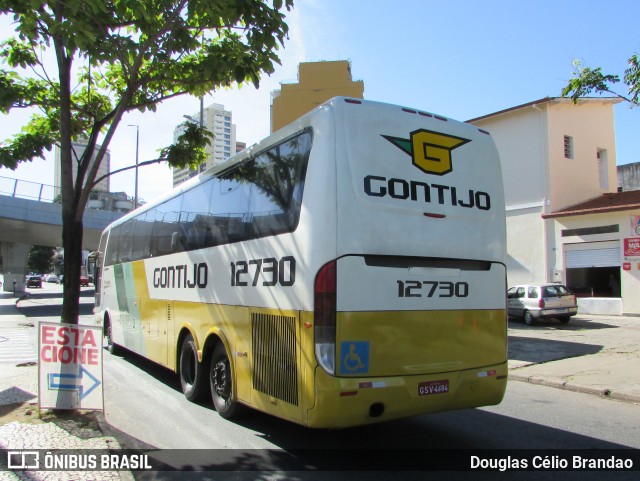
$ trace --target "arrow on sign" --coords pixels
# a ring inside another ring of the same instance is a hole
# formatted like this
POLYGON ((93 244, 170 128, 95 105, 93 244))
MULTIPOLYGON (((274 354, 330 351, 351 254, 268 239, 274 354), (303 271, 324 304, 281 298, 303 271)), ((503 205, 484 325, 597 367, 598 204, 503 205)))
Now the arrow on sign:
POLYGON ((78 390, 80 400, 84 399, 88 395, 102 383, 100 381, 82 366, 81 365, 77 374, 53 373, 48 374, 49 385, 49 389, 56 390, 78 390))

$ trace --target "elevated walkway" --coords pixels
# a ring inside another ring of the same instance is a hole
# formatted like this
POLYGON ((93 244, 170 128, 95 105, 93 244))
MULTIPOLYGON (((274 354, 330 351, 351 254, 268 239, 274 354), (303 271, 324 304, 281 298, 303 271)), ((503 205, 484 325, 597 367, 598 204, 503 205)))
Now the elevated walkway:
MULTIPOLYGON (((54 201, 54 187, 37 183, 0 177, 0 244, 2 249, 3 267, 6 281, 3 290, 13 290, 13 281, 16 281, 16 289, 20 291, 24 290, 24 275, 26 271, 26 257, 32 244, 56 247, 62 246, 62 206, 54 201)), ((124 212, 90 209, 86 209, 83 218, 84 231, 83 236, 83 250, 97 250, 101 233, 108 224, 122 216, 124 212)))

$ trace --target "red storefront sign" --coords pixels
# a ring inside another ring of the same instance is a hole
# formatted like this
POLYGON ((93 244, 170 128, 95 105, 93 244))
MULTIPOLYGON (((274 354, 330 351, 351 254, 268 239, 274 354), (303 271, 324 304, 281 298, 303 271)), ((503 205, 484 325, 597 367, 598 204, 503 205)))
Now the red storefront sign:
POLYGON ((624 238, 624 257, 636 257, 640 256, 640 238, 624 238))

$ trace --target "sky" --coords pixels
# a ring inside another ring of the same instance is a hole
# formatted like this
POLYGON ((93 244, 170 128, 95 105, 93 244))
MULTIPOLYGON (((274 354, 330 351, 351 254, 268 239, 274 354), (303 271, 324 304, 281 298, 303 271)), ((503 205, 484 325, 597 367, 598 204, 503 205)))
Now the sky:
MULTIPOLYGON (((592 0, 540 0, 533 2, 517 2, 510 0, 397 0, 298 0, 287 18, 289 38, 279 53, 281 64, 272 75, 263 77, 259 90, 251 85, 214 92, 203 99, 206 106, 217 102, 232 112, 237 139, 250 145, 268 136, 271 92, 279 88, 281 82, 296 82, 299 62, 350 60, 353 79, 364 81, 364 98, 416 108, 463 121, 550 96, 558 96, 572 75, 574 58, 591 67, 602 67, 603 73, 623 76, 629 56, 640 52, 640 39, 634 21, 638 5, 636 0, 614 0, 604 3, 592 0)), ((157 158, 159 149, 172 143, 174 127, 183 121, 182 115, 198 115, 199 98, 184 96, 160 104, 155 112, 127 114, 110 146, 112 170, 135 164, 136 128, 128 125, 139 125, 139 161, 157 158)), ((640 161, 640 108, 631 108, 627 102, 615 106, 616 156, 618 165, 640 161)), ((139 197, 147 202, 172 188, 171 171, 166 164, 139 168, 139 197)), ((45 158, 22 164, 14 171, 0 167, 0 176, 53 185, 53 151, 45 158)), ((26 112, 13 111, 0 117, 0 141, 11 138, 28 119, 26 112)), ((132 171, 112 176, 111 190, 134 194, 134 175, 132 171)), ((5 38, 13 29, 8 18, 3 15, 0 19, 0 38, 5 38)), ((623 83, 616 88, 621 94, 628 94, 623 83)))

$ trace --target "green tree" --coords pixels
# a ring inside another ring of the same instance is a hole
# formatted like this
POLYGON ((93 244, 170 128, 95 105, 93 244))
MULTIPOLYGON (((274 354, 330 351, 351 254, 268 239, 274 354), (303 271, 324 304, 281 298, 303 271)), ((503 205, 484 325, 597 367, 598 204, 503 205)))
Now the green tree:
MULTIPOLYGON (((7 113, 12 109, 32 108, 34 113, 20 133, 0 145, 0 165, 13 169, 21 162, 41 157, 56 144, 60 148, 63 240, 65 255, 62 321, 77 324, 79 307, 83 214, 101 162, 124 114, 131 111, 154 111, 159 102, 185 94, 200 96, 214 90, 248 82, 258 85, 261 74, 271 74, 279 61, 277 50, 284 45, 288 30, 283 12, 292 8, 294 0, 112 0, 50 0, 35 2, 27 0, 0 0, 0 15, 12 15, 17 34, 0 44, 0 63, 10 69, 0 69, 0 112, 7 113), (85 138, 88 145, 81 158, 75 158, 71 142, 81 137, 85 138), (55 55, 55 68, 46 62, 47 54, 55 55), (96 161, 90 162, 95 153, 96 161)), ((193 122, 186 122, 184 133, 176 143, 162 150, 159 158, 139 165, 165 160, 172 166, 196 166, 205 159, 204 149, 210 141, 210 134, 193 122)))
POLYGON ((53 266, 53 262, 54 248, 45 246, 34 245, 32 246, 28 255, 27 268, 31 271, 43 274, 50 272, 53 266))
POLYGON ((614 91, 612 85, 621 81, 619 75, 608 75, 602 74, 601 68, 592 68, 583 66, 581 62, 577 60, 573 61, 574 68, 573 77, 563 89, 562 94, 563 97, 571 97, 575 103, 582 97, 594 92, 603 93, 609 93, 621 99, 630 103, 634 106, 640 106, 640 61, 636 53, 627 60, 629 66, 625 71, 623 79, 628 88, 628 94, 624 95, 614 91))

